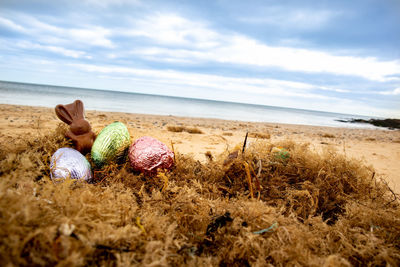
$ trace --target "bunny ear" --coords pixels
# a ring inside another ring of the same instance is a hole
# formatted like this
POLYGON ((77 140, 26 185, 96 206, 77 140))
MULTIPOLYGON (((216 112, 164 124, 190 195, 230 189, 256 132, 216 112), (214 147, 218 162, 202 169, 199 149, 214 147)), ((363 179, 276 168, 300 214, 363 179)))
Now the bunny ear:
POLYGON ((75 102, 74 100, 75 110, 75 117, 78 118, 84 119, 84 106, 82 101, 80 100, 76 100, 75 102))
POLYGON ((72 115, 70 113, 65 107, 65 106, 60 104, 56 106, 55 111, 58 118, 69 125, 72 123, 73 119, 72 115))

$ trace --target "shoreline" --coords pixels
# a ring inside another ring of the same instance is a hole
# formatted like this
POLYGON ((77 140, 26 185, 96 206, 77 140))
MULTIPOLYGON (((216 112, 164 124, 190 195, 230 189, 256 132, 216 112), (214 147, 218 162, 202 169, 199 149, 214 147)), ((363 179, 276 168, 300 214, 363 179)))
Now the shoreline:
POLYGON ((200 99, 183 97, 147 94, 140 93, 79 88, 71 87, 62 91, 59 86, 18 83, 0 82, 0 91, 4 90, 3 104, 38 106, 53 108, 59 103, 61 98, 65 102, 72 102, 78 98, 82 100, 88 110, 100 110, 106 112, 114 112, 181 116, 216 119, 248 121, 255 122, 298 124, 305 125, 351 128, 361 128, 374 129, 378 127, 372 125, 359 123, 351 124, 342 121, 350 118, 366 120, 374 117, 363 115, 340 113, 336 111, 330 111, 310 110, 299 108, 253 104, 230 101, 200 99))
MULTIPOLYGON (((220 121, 225 122, 223 121, 238 123, 247 123, 275 125, 288 126, 308 127, 342 129, 370 130, 380 130, 393 131, 393 129, 389 129, 382 126, 382 127, 377 126, 363 122, 358 124, 373 126, 371 127, 366 127, 354 126, 355 123, 357 124, 358 122, 353 122, 361 119, 354 119, 350 118, 349 120, 334 120, 336 121, 345 123, 343 126, 327 125, 297 124, 293 123, 276 122, 260 121, 236 120, 220 118, 208 117, 183 116, 168 114, 139 113, 131 112, 119 111, 107 110, 89 109, 85 108, 85 113, 104 113, 117 114, 145 116, 173 117, 179 119, 207 120, 220 121)), ((0 103, 0 106, 20 107, 27 108, 38 108, 49 109, 54 111, 54 107, 52 107, 41 105, 10 104, 9 104, 0 103)), ((350 116, 366 116, 362 115, 348 115, 350 116)), ((332 112, 319 111, 315 112, 321 112, 330 113, 332 112)), ((307 111, 309 110, 298 109, 303 111, 307 111)), ((293 107, 288 109, 294 109, 293 107)), ((343 115, 347 115, 349 114, 341 114, 343 115)), ((215 100, 209 100, 212 101, 217 101, 215 100)))
MULTIPOLYGON (((324 126, 316 126, 276 123, 235 121, 220 119, 181 117, 169 115, 157 115, 86 110, 86 117, 95 132, 99 132, 103 127, 112 122, 117 120, 125 123, 128 127, 132 140, 148 135, 158 139, 169 146, 173 143, 175 151, 184 154, 191 154, 197 161, 206 162, 208 152, 215 157, 243 142, 244 137, 247 131, 255 135, 248 140, 250 144, 264 141, 273 143, 285 140, 291 140, 297 143, 308 143, 311 148, 318 152, 327 149, 332 149, 347 156, 364 162, 366 166, 371 166, 375 169, 377 177, 384 178, 395 192, 400 192, 400 152, 400 132, 386 129, 343 128, 324 126), (199 129, 203 134, 188 133, 184 131, 180 132, 174 132, 167 129, 172 126, 179 126, 199 129)), ((18 141, 54 130, 61 121, 55 115, 54 108, 0 104, 0 142, 6 146, 13 144, 18 141)))

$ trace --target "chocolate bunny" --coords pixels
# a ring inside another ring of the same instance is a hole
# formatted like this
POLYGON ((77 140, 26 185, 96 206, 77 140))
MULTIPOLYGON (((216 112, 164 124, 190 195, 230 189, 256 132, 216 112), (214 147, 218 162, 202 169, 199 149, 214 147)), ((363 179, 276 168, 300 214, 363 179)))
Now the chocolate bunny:
POLYGON ((88 121, 85 120, 84 115, 84 106, 82 101, 77 100, 70 104, 64 105, 59 104, 55 107, 55 111, 58 118, 70 126, 70 130, 65 135, 72 140, 77 150, 84 154, 90 151, 94 141, 96 137, 95 132, 91 131, 91 127, 88 121))

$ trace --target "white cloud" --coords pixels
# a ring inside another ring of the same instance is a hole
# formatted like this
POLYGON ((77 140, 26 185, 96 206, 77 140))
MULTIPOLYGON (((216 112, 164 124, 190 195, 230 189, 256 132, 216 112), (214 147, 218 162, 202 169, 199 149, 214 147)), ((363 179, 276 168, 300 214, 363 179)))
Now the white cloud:
POLYGON ((70 36, 72 40, 78 40, 79 42, 89 44, 94 46, 98 46, 110 48, 114 47, 114 44, 106 37, 110 35, 110 30, 100 27, 89 27, 91 28, 79 29, 72 29, 66 30, 66 34, 70 36))
MULTIPOLYGON (((234 33, 221 33, 214 30, 205 23, 188 19, 175 14, 155 14, 144 19, 132 21, 131 28, 109 29, 99 26, 84 25, 79 28, 64 28, 43 22, 33 17, 24 15, 16 16, 25 23, 20 25, 9 19, 1 18, 0 23, 18 31, 26 31, 35 38, 43 45, 62 47, 68 51, 73 47, 88 51, 87 47, 94 46, 109 48, 117 48, 110 38, 123 35, 127 36, 142 37, 154 42, 146 47, 141 48, 134 45, 133 51, 124 51, 116 49, 110 50, 111 59, 125 57, 129 53, 147 60, 192 64, 200 64, 216 62, 224 64, 252 66, 263 68, 278 68, 285 71, 319 73, 325 73, 336 75, 358 76, 370 80, 382 82, 394 80, 393 76, 400 74, 400 60, 381 61, 376 58, 339 55, 313 49, 302 49, 285 46, 271 46, 246 36, 234 33)), ((307 17, 304 12, 299 11, 299 18, 307 17)), ((329 17, 334 15, 328 15, 323 12, 321 16, 329 17)))
POLYGON ((26 31, 26 29, 20 25, 8 19, 1 17, 0 18, 0 26, 11 29, 11 30, 23 33, 27 32, 26 31))
POLYGON ((345 89, 337 88, 330 86, 319 86, 318 89, 322 90, 335 92, 342 93, 348 93, 352 91, 345 89))
POLYGON ((385 91, 379 92, 379 94, 386 95, 400 95, 400 87, 398 88, 396 88, 390 91, 385 91))
POLYGON ((202 23, 193 21, 174 14, 157 14, 138 21, 133 21, 134 29, 120 31, 120 35, 136 36, 140 36, 148 38, 160 44, 187 46, 200 49, 212 48, 219 44, 218 38, 220 37, 218 33, 209 29, 202 23))
MULTIPOLYGON (((206 51, 191 50, 183 49, 162 48, 158 47, 151 47, 149 48, 144 48, 134 49, 128 52, 129 54, 133 54, 139 57, 145 58, 149 60, 163 62, 163 61, 180 63, 195 64, 203 63, 209 60, 209 56, 207 56, 208 52, 206 51)), ((123 57, 125 53, 121 53, 118 57, 123 57)))
POLYGON ((17 16, 16 14, 16 19, 17 19, 24 24, 27 29, 32 33, 59 33, 63 31, 63 29, 59 27, 43 22, 39 20, 32 16, 22 14, 18 14, 17 16))
POLYGON ((330 10, 306 9, 298 9, 288 10, 287 8, 275 7, 268 7, 268 9, 262 11, 263 15, 261 16, 243 17, 239 17, 239 21, 246 23, 255 24, 267 24, 275 26, 284 28, 299 29, 315 29, 324 27, 326 25, 340 14, 340 12, 330 10))
POLYGON ((133 68, 113 66, 102 66, 87 64, 71 64, 69 65, 83 71, 101 74, 111 74, 118 78, 133 79, 161 86, 165 84, 172 85, 177 85, 183 88, 187 87, 194 88, 198 88, 215 90, 257 94, 264 95, 271 95, 283 97, 285 96, 320 99, 327 99, 331 98, 312 93, 309 91, 318 87, 311 84, 296 82, 272 79, 244 78, 239 78, 206 74, 201 74, 178 71, 171 71, 133 68))
POLYGON ((371 80, 384 81, 386 76, 400 73, 400 61, 387 61, 385 62, 379 61, 374 58, 364 58, 349 56, 336 56, 328 53, 315 50, 291 48, 287 47, 273 47, 262 44, 257 41, 241 36, 237 36, 232 39, 231 46, 220 48, 214 53, 218 61, 225 62, 246 64, 269 67, 278 67, 289 71, 310 72, 324 72, 334 74, 359 76, 371 80))
POLYGON ((141 3, 140 2, 139 0, 84 0, 83 2, 90 6, 97 6, 102 8, 106 8, 110 6, 119 6, 129 4, 129 5, 134 4, 136 5, 141 3))
POLYGON ((88 46, 96 46, 110 48, 114 47, 114 43, 107 37, 112 33, 107 29, 99 26, 85 25, 79 28, 65 28, 53 25, 42 21, 34 17, 22 14, 13 14, 15 18, 11 19, 0 18, 0 24, 2 24, 13 30, 25 33, 32 36, 36 40, 40 40, 41 43, 62 45, 68 47, 73 47, 78 44, 88 46), (15 23, 13 20, 18 20, 20 24, 15 23))
POLYGON ((70 49, 66 49, 62 47, 52 46, 37 44, 31 42, 23 41, 22 41, 15 44, 19 47, 25 49, 32 49, 41 50, 63 55, 63 56, 75 58, 91 58, 90 56, 86 55, 86 53, 82 51, 74 50, 70 49))
POLYGON ((388 81, 393 78, 387 76, 400 74, 400 60, 382 61, 372 57, 363 57, 336 55, 331 53, 309 49, 303 49, 279 46, 270 46, 248 37, 237 34, 222 34, 210 29, 205 25, 185 19, 176 15, 158 15, 154 18, 149 18, 135 26, 136 28, 127 32, 127 34, 149 38, 157 43, 153 46, 142 49, 137 49, 136 55, 162 61, 164 57, 171 61, 175 58, 178 63, 187 60, 194 62, 215 62, 263 67, 276 67, 287 71, 321 73, 327 73, 335 75, 343 75, 358 76, 369 80, 380 81, 388 81), (174 44, 173 48, 168 47, 174 44))

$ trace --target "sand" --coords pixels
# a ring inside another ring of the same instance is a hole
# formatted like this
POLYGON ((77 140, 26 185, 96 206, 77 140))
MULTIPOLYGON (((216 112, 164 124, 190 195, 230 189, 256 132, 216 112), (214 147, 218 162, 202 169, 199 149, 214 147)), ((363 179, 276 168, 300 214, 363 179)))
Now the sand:
MULTIPOLYGON (((339 153, 343 153, 349 158, 354 158, 365 163, 366 167, 374 169, 377 177, 385 179, 395 192, 400 193, 400 131, 381 129, 359 129, 324 127, 284 124, 270 123, 260 123, 212 119, 136 114, 98 111, 86 110, 86 116, 96 133, 111 122, 120 121, 127 125, 133 140, 143 136, 151 136, 157 138, 171 147, 173 143, 175 151, 185 154, 190 154, 202 163, 207 161, 206 153, 216 156, 221 153, 234 147, 242 142, 247 131, 251 133, 260 133, 264 135, 264 141, 267 136, 271 142, 288 139, 300 143, 310 143, 313 149, 320 151, 328 147, 335 149, 339 153), (200 129, 203 134, 194 134, 186 132, 173 132, 168 130, 168 126, 181 126, 200 129)), ((56 129, 60 121, 56 116, 53 108, 7 105, 1 104, 0 109, 0 143, 6 147, 11 139, 25 139, 29 136, 43 135, 56 129)), ((256 142, 261 138, 249 137, 249 143, 256 142)))

